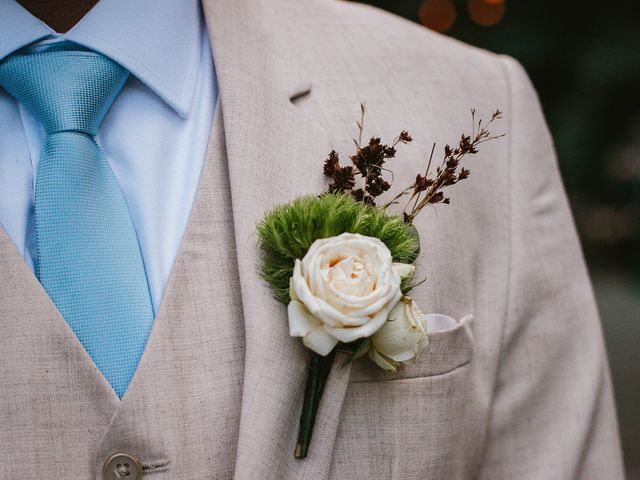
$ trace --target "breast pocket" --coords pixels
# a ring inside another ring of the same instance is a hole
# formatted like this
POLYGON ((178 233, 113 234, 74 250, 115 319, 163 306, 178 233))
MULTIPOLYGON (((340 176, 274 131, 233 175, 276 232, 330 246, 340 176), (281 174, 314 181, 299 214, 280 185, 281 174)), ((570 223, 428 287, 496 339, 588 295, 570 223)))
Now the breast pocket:
POLYGON ((354 362, 350 382, 345 399, 334 451, 333 478, 404 479, 444 478, 455 480, 459 466, 457 447, 463 434, 469 393, 470 369, 473 353, 472 317, 465 317, 451 328, 430 333, 428 348, 414 364, 402 365, 395 374, 386 373, 370 361, 362 360, 354 362))

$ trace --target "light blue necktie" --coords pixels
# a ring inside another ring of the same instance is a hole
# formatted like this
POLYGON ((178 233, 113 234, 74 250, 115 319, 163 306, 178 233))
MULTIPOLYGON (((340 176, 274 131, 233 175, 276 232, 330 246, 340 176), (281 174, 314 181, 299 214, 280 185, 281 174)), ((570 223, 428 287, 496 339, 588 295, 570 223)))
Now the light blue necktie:
POLYGON ((37 172, 35 189, 36 275, 58 309, 118 396, 122 398, 141 358, 154 318, 154 314, 142 256, 132 220, 123 194, 106 158, 94 138, 102 121, 130 75, 127 71, 106 57, 90 51, 53 50, 39 53, 15 54, 0 64, 0 85, 25 106, 44 127, 46 136, 37 172))

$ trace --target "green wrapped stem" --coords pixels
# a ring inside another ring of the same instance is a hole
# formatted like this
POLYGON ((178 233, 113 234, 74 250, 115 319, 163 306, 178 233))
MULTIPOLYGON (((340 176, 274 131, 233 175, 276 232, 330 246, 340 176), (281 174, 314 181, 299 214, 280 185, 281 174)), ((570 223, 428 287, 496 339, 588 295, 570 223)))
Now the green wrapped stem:
POLYGON ((324 388, 326 382, 334 360, 335 354, 335 350, 325 357, 312 352, 304 395, 303 405, 300 420, 300 425, 297 445, 294 454, 295 458, 304 458, 307 456, 318 409, 324 388))

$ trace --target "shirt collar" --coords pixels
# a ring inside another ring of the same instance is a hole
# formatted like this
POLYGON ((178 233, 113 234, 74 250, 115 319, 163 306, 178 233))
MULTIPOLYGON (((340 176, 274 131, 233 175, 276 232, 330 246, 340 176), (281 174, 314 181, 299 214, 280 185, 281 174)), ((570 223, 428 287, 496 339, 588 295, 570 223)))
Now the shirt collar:
POLYGON ((75 27, 65 34, 58 34, 23 8, 16 1, 0 1, 0 60, 20 48, 44 38, 53 36, 76 43, 105 55, 123 66, 158 95, 183 117, 188 115, 195 89, 202 45, 201 37, 204 24, 198 0, 137 0, 133 1, 113 0, 101 0, 75 27))

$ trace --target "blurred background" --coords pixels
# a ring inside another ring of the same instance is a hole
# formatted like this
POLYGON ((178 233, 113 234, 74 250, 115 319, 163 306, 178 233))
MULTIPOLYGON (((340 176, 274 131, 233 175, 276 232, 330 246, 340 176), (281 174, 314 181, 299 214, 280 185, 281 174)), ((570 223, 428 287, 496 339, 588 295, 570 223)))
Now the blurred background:
POLYGON ((539 93, 557 148, 560 164, 575 215, 600 308, 613 377, 625 457, 629 480, 640 480, 640 1, 636 0, 541 0, 524 2, 515 0, 363 0, 369 3, 471 44, 499 53, 511 55, 524 65, 539 93))

